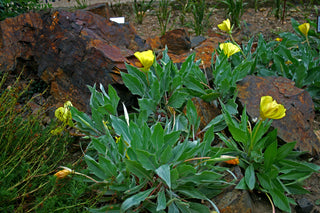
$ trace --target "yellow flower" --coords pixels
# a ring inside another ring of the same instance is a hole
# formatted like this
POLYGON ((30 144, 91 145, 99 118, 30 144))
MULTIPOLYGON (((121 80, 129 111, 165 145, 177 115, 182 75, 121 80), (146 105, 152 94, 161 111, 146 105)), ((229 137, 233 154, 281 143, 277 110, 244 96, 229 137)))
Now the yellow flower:
POLYGON ((145 71, 149 71, 150 67, 152 66, 155 59, 155 57, 152 50, 148 50, 148 51, 139 52, 135 52, 134 55, 141 63, 144 67, 143 70, 145 71))
POLYGON ((225 55, 227 55, 228 58, 232 55, 238 52, 240 52, 240 48, 238 46, 231 43, 222 43, 219 45, 220 49, 222 49, 225 55))
POLYGON ((66 101, 68 102, 64 103, 64 107, 60 107, 55 111, 55 115, 57 119, 65 123, 68 123, 70 126, 70 121, 72 124, 72 116, 70 110, 70 106, 71 108, 72 104, 70 101, 66 101))
POLYGON ((305 23, 298 26, 298 27, 300 31, 301 32, 307 37, 309 29, 310 29, 310 24, 309 23, 305 23))
POLYGON ((280 42, 284 39, 281 38, 277 38, 274 40, 280 42))
POLYGON ((263 96, 261 97, 260 106, 260 116, 262 120, 264 120, 268 118, 271 119, 279 119, 283 118, 286 114, 285 115, 286 110, 282 104, 278 104, 271 96, 263 96))
POLYGON ((221 155, 220 158, 223 159, 230 159, 223 162, 225 162, 225 163, 233 165, 238 165, 239 163, 239 158, 237 157, 226 155, 221 155))
POLYGON ((54 176, 55 176, 59 179, 62 179, 66 177, 70 174, 73 173, 73 170, 72 170, 68 168, 63 168, 65 169, 58 171, 60 172, 55 173, 54 176))
POLYGON ((231 20, 227 19, 225 20, 220 24, 218 26, 219 29, 225 32, 229 33, 231 30, 231 26, 230 21, 231 20))

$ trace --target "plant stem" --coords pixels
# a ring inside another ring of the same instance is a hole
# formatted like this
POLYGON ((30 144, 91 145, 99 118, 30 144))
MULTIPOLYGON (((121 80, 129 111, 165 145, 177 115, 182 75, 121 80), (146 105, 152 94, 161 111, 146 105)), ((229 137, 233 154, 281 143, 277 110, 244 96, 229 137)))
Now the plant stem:
POLYGON ((275 207, 270 196, 269 197, 268 193, 265 193, 270 202, 270 203, 272 207, 272 213, 275 213, 275 207))

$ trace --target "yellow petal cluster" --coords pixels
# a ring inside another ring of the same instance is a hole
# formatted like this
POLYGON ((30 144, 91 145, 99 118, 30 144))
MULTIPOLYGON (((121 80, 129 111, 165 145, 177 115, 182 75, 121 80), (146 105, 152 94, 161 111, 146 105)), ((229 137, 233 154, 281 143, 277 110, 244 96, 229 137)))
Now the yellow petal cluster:
POLYGON ((238 46, 231 43, 222 43, 219 45, 220 49, 222 49, 225 55, 227 55, 228 58, 232 55, 238 52, 240 52, 240 48, 238 46))
POLYGON ((309 23, 306 23, 299 25, 298 28, 300 31, 301 32, 307 37, 309 29, 310 29, 310 24, 309 23))
POLYGON ((155 58, 155 57, 152 50, 146 50, 148 51, 139 52, 135 52, 134 55, 140 62, 143 66, 144 71, 149 71, 151 66, 153 65, 155 58))
POLYGON ((229 33, 231 30, 231 24, 229 19, 224 20, 220 25, 219 23, 218 27, 219 29, 225 32, 229 33))
POLYGON ((73 104, 69 101, 68 100, 65 104, 64 102, 64 107, 59 107, 55 112, 55 117, 59 120, 65 123, 69 123, 70 122, 72 118, 70 110, 70 108, 72 105, 73 104))
POLYGON ((260 106, 260 116, 262 120, 264 120, 268 118, 271 119, 279 119, 283 118, 286 114, 285 115, 286 110, 284 106, 282 104, 278 104, 271 96, 263 96, 261 97, 260 106))

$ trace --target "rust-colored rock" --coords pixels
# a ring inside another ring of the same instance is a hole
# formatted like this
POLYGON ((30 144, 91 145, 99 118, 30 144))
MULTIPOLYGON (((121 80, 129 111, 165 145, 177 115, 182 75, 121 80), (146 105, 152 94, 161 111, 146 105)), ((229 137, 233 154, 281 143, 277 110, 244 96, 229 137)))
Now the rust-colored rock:
POLYGON ((194 97, 196 98, 192 98, 192 102, 193 102, 196 108, 198 116, 200 117, 200 128, 201 130, 206 126, 210 123, 209 122, 217 116, 221 114, 221 110, 216 106, 213 104, 211 104, 202 100, 203 99, 198 98, 194 97))
POLYGON ((110 11, 108 3, 100 3, 96 4, 90 5, 82 10, 87 11, 88 11, 93 13, 99 15, 108 19, 111 17, 110 11))
POLYGON ((259 116, 259 112, 260 98, 267 95, 271 96, 279 103, 285 106, 286 110, 286 116, 281 119, 273 121, 272 126, 278 130, 278 135, 283 141, 288 142, 296 141, 296 149, 303 151, 308 151, 310 154, 319 155, 320 143, 313 130, 312 126, 315 114, 313 102, 311 97, 307 91, 298 88, 294 86, 294 82, 283 77, 276 77, 272 76, 266 77, 248 76, 238 83, 237 87, 239 91, 238 96, 242 104, 246 106, 248 114, 253 118, 259 116))
POLYGON ((189 36, 186 31, 185 29, 176 29, 165 33, 166 34, 159 38, 163 47, 166 46, 168 47, 168 51, 175 54, 179 55, 186 52, 189 52, 191 47, 191 42, 189 36))
POLYGON ((209 38, 207 39, 198 46, 197 46, 191 51, 179 55, 172 53, 169 52, 168 54, 174 63, 183 63, 188 56, 193 53, 197 54, 196 55, 195 60, 197 60, 201 59, 202 61, 200 68, 203 69, 210 68, 211 66, 212 61, 213 53, 220 43, 224 42, 224 40, 218 37, 213 37, 215 38, 209 38))
POLYGON ((129 24, 118 24, 93 13, 81 10, 73 12, 59 10, 55 11, 36 13, 31 12, 12 18, 6 19, 0 23, 0 71, 14 71, 23 65, 27 65, 27 72, 32 73, 40 78, 51 86, 51 93, 57 103, 61 104, 67 100, 71 100, 74 105, 81 110, 88 111, 90 95, 87 85, 91 86, 96 83, 102 83, 106 89, 108 84, 117 85, 122 84, 120 71, 125 71, 125 63, 131 63, 131 59, 135 51, 142 51, 150 48, 136 33, 135 29, 129 24))

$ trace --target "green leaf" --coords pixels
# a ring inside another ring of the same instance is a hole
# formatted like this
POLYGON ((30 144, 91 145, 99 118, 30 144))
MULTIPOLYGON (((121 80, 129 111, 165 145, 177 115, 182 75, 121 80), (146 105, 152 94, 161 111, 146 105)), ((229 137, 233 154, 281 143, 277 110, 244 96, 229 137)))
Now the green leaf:
POLYGON ((249 189, 245 181, 245 178, 242 178, 236 186, 235 189, 238 189, 249 190, 249 189))
POLYGON ((294 149, 296 142, 290 142, 292 143, 287 143, 283 145, 278 149, 276 159, 278 161, 283 159, 287 157, 292 150, 294 149))
POLYGON ((106 153, 107 148, 105 143, 104 143, 102 139, 101 141, 101 137, 105 137, 103 136, 102 136, 98 138, 93 137, 92 140, 92 144, 95 149, 101 154, 105 155, 106 153))
POLYGON ((164 190, 166 190, 164 189, 162 190, 160 190, 159 194, 158 192, 157 202, 157 206, 156 210, 158 211, 163 210, 166 208, 166 198, 164 190))
POLYGON ((140 178, 146 178, 151 181, 152 181, 151 175, 153 174, 149 171, 143 168, 138 162, 129 160, 130 159, 125 159, 126 166, 129 171, 134 174, 140 178))
POLYGON ((89 133, 90 135, 99 136, 100 134, 100 133, 96 128, 94 123, 90 117, 86 114, 83 112, 77 110, 76 108, 72 107, 71 106, 72 119, 76 121, 77 122, 77 126, 81 131, 89 133))
POLYGON ((87 210, 91 213, 107 213, 105 212, 112 213, 119 213, 120 211, 120 207, 119 205, 109 204, 111 205, 106 205, 100 208, 93 208, 95 209, 91 208, 87 210))
POLYGON ((270 145, 268 146, 264 153, 264 166, 265 170, 269 170, 273 163, 276 158, 277 154, 277 141, 275 141, 270 145))
POLYGON ((151 136, 151 142, 157 153, 163 146, 164 144, 164 131, 160 123, 157 123, 154 127, 153 132, 151 136))
POLYGON ((135 152, 136 153, 138 157, 137 158, 140 163, 141 163, 142 167, 148 170, 150 170, 155 171, 158 167, 158 163, 157 163, 155 155, 143 150, 140 150, 136 149, 135 152))
POLYGON ((126 87, 130 90, 132 94, 139 95, 140 97, 144 97, 145 93, 145 90, 143 86, 139 80, 135 77, 129 74, 121 72, 121 75, 124 83, 126 87))
POLYGON ((187 98, 190 95, 187 93, 183 92, 179 90, 175 90, 173 94, 170 97, 168 101, 168 105, 174 108, 179 108, 186 102, 187 98))
POLYGON ((112 177, 114 177, 118 175, 117 170, 116 164, 115 166, 110 160, 109 160, 102 156, 99 156, 99 163, 104 170, 105 175, 109 178, 112 177))
POLYGON ((160 155, 160 164, 164 164, 168 163, 171 158, 173 154, 172 153, 172 147, 170 146, 165 146, 167 147, 158 151, 157 155, 160 155))
POLYGON ((250 190, 253 190, 255 186, 255 181, 256 181, 255 177, 254 166, 251 164, 246 168, 245 173, 245 182, 250 190))
POLYGON ((192 213, 210 213, 210 209, 205 205, 200 204, 200 203, 191 202, 189 203, 190 205, 190 209, 192 213))
POLYGON ((198 115, 197 110, 193 102, 191 101, 193 100, 188 100, 187 105, 186 111, 186 115, 188 119, 191 124, 191 125, 196 126, 196 122, 197 123, 199 119, 198 115))
POLYGON ((181 187, 176 190, 189 198, 193 198, 202 200, 206 200, 207 198, 204 194, 199 191, 194 187, 191 188, 187 187, 181 187))
POLYGON ((155 101, 154 102, 158 104, 160 101, 161 100, 160 89, 159 80, 158 82, 157 80, 153 82, 151 86, 151 99, 155 101))
POLYGON ((168 207, 168 213, 180 213, 180 212, 176 205, 175 206, 175 202, 171 202, 171 203, 168 207))
POLYGON ((129 144, 131 143, 131 138, 132 138, 129 131, 129 128, 126 122, 115 116, 111 115, 110 116, 110 117, 112 121, 112 126, 114 129, 117 135, 122 136, 125 141, 129 144))
POLYGON ((117 111, 117 107, 120 100, 120 98, 117 94, 116 90, 113 88, 111 84, 109 84, 108 87, 108 92, 111 104, 113 108, 113 115, 116 115, 117 111))
POLYGON ((219 179, 223 176, 222 174, 211 171, 203 171, 203 172, 195 174, 196 175, 189 176, 180 180, 182 182, 192 182, 196 184, 203 183, 210 183, 214 182, 219 179))
POLYGON ((186 177, 190 175, 194 175, 196 172, 196 170, 193 166, 185 164, 181 164, 176 167, 176 168, 179 174, 180 179, 181 178, 186 177))
POLYGON ((161 166, 156 170, 157 175, 163 180, 164 180, 168 187, 171 188, 171 183, 170 170, 170 166, 166 164, 161 166))
POLYGON ((203 140, 201 144, 202 148, 201 156, 205 156, 211 149, 210 150, 211 146, 211 145, 215 137, 214 128, 214 126, 211 126, 205 133, 204 138, 203 136, 203 140))
POLYGON ((144 201, 150 194, 154 189, 156 187, 154 187, 147 190, 134 195, 128 198, 122 203, 121 207, 121 211, 125 211, 124 212, 133 206, 140 204, 140 202, 144 201))
POLYGON ((149 114, 156 111, 157 107, 157 103, 152 99, 142 98, 143 99, 138 99, 138 103, 139 103, 140 110, 146 110, 148 114, 149 114))
POLYGON ((98 178, 99 176, 99 178, 104 180, 108 178, 108 177, 105 172, 105 171, 102 166, 91 157, 89 155, 85 155, 84 157, 90 171, 91 170, 98 178))
POLYGON ((287 212, 291 212, 290 204, 289 203, 288 199, 285 195, 284 192, 277 189, 273 189, 269 191, 271 195, 275 206, 282 210, 287 212))

